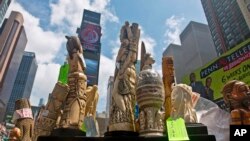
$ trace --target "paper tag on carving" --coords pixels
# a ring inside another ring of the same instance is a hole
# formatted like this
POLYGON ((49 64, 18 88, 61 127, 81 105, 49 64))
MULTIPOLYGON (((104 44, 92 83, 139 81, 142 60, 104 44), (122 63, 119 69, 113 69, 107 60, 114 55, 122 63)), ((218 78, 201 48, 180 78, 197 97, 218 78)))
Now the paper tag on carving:
POLYGON ((45 117, 47 117, 49 113, 49 111, 47 110, 43 110, 42 112, 42 116, 45 117))
POLYGON ((167 127, 167 132, 169 141, 185 141, 189 140, 189 139, 186 128, 185 123, 185 121, 181 118, 176 119, 178 120, 173 120, 172 118, 168 118, 167 121, 166 125, 167 127))
POLYGON ((30 108, 25 108, 17 110, 16 110, 13 115, 12 121, 14 122, 18 119, 25 118, 29 118, 33 119, 33 117, 32 112, 30 108))
POLYGON ((200 94, 195 92, 192 92, 191 99, 192 97, 192 102, 193 106, 192 104, 193 108, 196 106, 196 105, 200 97, 200 94))

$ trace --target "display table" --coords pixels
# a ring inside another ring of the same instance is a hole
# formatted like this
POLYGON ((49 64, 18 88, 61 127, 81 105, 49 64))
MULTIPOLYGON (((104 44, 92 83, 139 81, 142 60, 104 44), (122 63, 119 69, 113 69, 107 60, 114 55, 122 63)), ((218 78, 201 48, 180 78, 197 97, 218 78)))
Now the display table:
MULTIPOLYGON (((62 135, 63 136, 40 136, 38 139, 38 141, 168 141, 168 138, 166 134, 166 136, 158 137, 146 137, 136 136, 132 137, 126 136, 116 136, 110 137, 112 136, 100 137, 84 137, 78 136, 66 137, 62 135)), ((190 141, 216 141, 215 136, 213 135, 208 135, 207 128, 207 127, 202 124, 198 124, 186 124, 186 126, 190 141)))

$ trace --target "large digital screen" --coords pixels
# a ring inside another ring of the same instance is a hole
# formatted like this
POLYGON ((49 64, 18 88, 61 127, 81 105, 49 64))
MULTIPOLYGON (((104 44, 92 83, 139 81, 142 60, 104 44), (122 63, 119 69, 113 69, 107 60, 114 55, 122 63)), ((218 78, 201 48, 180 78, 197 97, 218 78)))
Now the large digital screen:
POLYGON ((98 25, 96 25, 84 22, 83 26, 80 32, 80 38, 84 49, 92 51, 99 51, 100 45, 101 29, 102 28, 98 25))
MULTIPOLYGON (((213 98, 212 100, 217 101, 222 99, 222 94, 221 92, 225 83, 226 83, 231 80, 239 80, 244 82, 248 84, 249 86, 250 82, 250 39, 247 40, 239 44, 218 58, 217 58, 206 65, 194 71, 192 75, 196 76, 196 81, 200 83, 199 87, 204 87, 205 87, 206 92, 206 94, 211 94, 213 98), (209 92, 208 87, 206 87, 206 85, 210 86, 210 92, 212 93, 207 93, 209 92)), ((183 83, 185 83, 191 86, 190 74, 188 74, 183 78, 183 83)))
POLYGON ((87 76, 87 81, 88 85, 93 85, 97 84, 98 74, 98 70, 99 72, 98 67, 98 60, 96 60, 85 58, 86 65, 86 69, 87 68, 85 72, 87 76))

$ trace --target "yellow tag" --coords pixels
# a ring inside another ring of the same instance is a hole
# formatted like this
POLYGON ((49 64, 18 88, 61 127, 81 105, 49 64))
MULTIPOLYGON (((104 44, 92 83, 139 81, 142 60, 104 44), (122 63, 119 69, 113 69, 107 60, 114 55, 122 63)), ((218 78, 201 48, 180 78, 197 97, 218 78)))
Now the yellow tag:
POLYGON ((167 132, 169 141, 177 141, 181 140, 179 141, 185 140, 183 141, 189 140, 189 139, 186 128, 185 123, 185 121, 181 118, 176 119, 178 120, 173 120, 172 118, 168 118, 167 121, 167 132))

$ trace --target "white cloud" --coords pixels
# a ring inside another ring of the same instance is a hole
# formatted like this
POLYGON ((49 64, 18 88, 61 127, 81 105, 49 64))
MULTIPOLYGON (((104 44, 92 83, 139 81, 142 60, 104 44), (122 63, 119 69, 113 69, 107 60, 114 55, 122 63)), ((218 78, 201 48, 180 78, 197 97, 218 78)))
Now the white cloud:
POLYGON ((106 107, 107 95, 107 89, 109 77, 114 75, 115 67, 115 60, 113 59, 111 59, 103 55, 101 55, 100 63, 99 80, 98 90, 99 94, 99 99, 97 107, 97 110, 100 112, 105 111, 106 107))
POLYGON ((55 33, 51 31, 44 31, 39 25, 39 18, 35 17, 28 12, 18 3, 14 1, 13 1, 10 6, 8 13, 8 15, 9 15, 11 11, 10 10, 18 11, 22 13, 24 20, 24 26, 28 40, 26 48, 26 50, 35 52, 36 54, 36 58, 39 64, 42 63, 51 63, 54 58, 55 58, 55 54, 57 54, 61 47, 63 42, 65 41, 64 37, 62 33, 55 33))
POLYGON ((51 63, 49 64, 39 64, 34 82, 35 82, 33 86, 32 93, 30 100, 32 105, 38 105, 40 97, 41 99, 42 97, 45 101, 46 104, 47 102, 47 101, 49 93, 51 93, 56 83, 58 78, 60 65, 59 64, 51 63))
POLYGON ((13 1, 10 6, 6 15, 7 18, 10 14, 12 10, 15 11, 22 13, 24 20, 24 26, 26 33, 28 41, 25 50, 35 52, 37 61, 38 63, 38 67, 36 75, 34 82, 32 91, 30 99, 32 105, 37 105, 39 101, 40 98, 44 98, 46 102, 48 98, 48 94, 52 92, 54 86, 57 80, 58 75, 59 71, 59 64, 54 64, 53 59, 57 56, 55 56, 60 50, 65 39, 62 33, 57 33, 50 31, 44 31, 39 25, 39 18, 35 17, 25 10, 20 4, 15 1, 13 1))
MULTIPOLYGON (((33 105, 37 105, 40 98, 44 98, 46 103, 48 98, 48 94, 52 92, 54 86, 57 80, 60 65, 53 62, 56 56, 55 56, 61 49, 65 50, 63 45, 65 41, 64 36, 65 34, 69 34, 75 33, 75 29, 80 26, 82 18, 83 10, 84 8, 98 12, 102 13, 102 17, 101 23, 103 28, 107 21, 112 22, 118 22, 118 18, 107 8, 111 0, 97 0, 93 1, 89 0, 74 0, 70 1, 66 0, 59 0, 58 3, 50 4, 51 9, 52 11, 50 19, 51 22, 50 25, 55 27, 65 29, 60 31, 45 31, 40 27, 39 22, 39 18, 35 17, 24 9, 18 2, 14 1, 10 5, 8 13, 12 10, 18 11, 22 13, 24 18, 24 25, 26 32, 28 40, 26 50, 35 52, 37 58, 38 64, 38 68, 32 91, 31 98, 31 102, 33 105)), ((113 74, 114 68, 108 67, 112 70, 108 70, 102 65, 100 65, 100 85, 104 86, 99 88, 101 96, 106 95, 106 81, 108 80, 108 76, 113 74)), ((101 64, 114 64, 111 60, 104 56, 101 56, 101 64)))
MULTIPOLYGON (((100 66, 99 79, 99 96, 100 96, 97 108, 100 111, 98 112, 105 111, 107 98, 107 88, 109 76, 113 76, 114 75, 115 67, 115 63, 116 57, 118 53, 120 46, 120 39, 118 38, 114 41, 110 41, 112 56, 112 58, 111 59, 106 57, 102 55, 101 58, 100 66)), ((139 43, 139 52, 138 54, 140 58, 140 51, 141 41, 144 41, 146 48, 147 52, 152 53, 150 54, 154 55, 154 49, 156 45, 156 43, 154 39, 148 35, 144 33, 143 29, 144 28, 140 27, 141 31, 141 35, 139 43)), ((116 36, 119 37, 119 34, 116 36)), ((140 59, 139 57, 138 59, 140 59)))
POLYGON ((172 43, 181 45, 180 41, 179 36, 180 35, 182 26, 185 19, 184 17, 178 17, 174 15, 170 17, 171 18, 166 19, 165 26, 166 24, 167 29, 164 35, 164 37, 167 39, 163 42, 168 45, 168 44, 172 43))
MULTIPOLYGON (((48 94, 52 92, 54 86, 57 80, 60 65, 53 62, 56 56, 55 56, 61 49, 65 50, 64 45, 63 45, 65 41, 64 36, 65 33, 52 31, 44 31, 39 25, 39 19, 35 17, 28 12, 22 7, 17 2, 13 1, 9 9, 14 9, 21 12, 23 14, 25 23, 24 24, 27 33, 28 43, 26 49, 27 50, 35 52, 37 57, 38 63, 38 68, 32 91, 31 97, 31 101, 32 105, 37 105, 40 98, 44 98, 45 104, 48 98, 48 94)), ((65 29, 72 30, 66 32, 75 32, 76 27, 79 27, 82 17, 83 10, 84 8, 102 13, 102 26, 104 29, 106 21, 113 22, 118 22, 118 19, 108 8, 110 0, 96 0, 92 1, 88 0, 81 0, 83 1, 75 0, 71 1, 65 0, 59 0, 59 2, 55 4, 50 4, 51 9, 52 7, 51 24, 52 26, 61 27, 65 29)), ((113 55, 111 59, 101 54, 100 66, 99 79, 99 94, 100 96, 97 108, 98 112, 104 111, 106 107, 107 87, 108 80, 109 76, 114 75, 115 65, 115 59, 120 46, 120 42, 118 38, 112 44, 112 51, 113 55)), ((141 27, 141 37, 140 42, 144 41, 147 51, 154 55, 154 49, 156 45, 155 40, 145 33, 141 27)))
POLYGON ((141 31, 141 36, 139 41, 139 45, 138 60, 142 59, 141 58, 141 50, 140 52, 141 48, 141 46, 142 40, 144 43, 146 48, 146 52, 149 53, 151 53, 152 56, 155 56, 155 54, 154 50, 156 46, 156 41, 151 37, 145 33, 142 27, 140 27, 141 31))
POLYGON ((60 0, 56 3, 51 3, 50 6, 52 10, 51 17, 50 16, 51 24, 54 25, 58 26, 67 30, 71 31, 71 33, 75 33, 75 29, 80 26, 82 18, 83 10, 84 9, 86 9, 94 11, 101 13, 101 24, 103 28, 105 28, 105 24, 107 21, 112 22, 118 22, 119 20, 117 16, 112 12, 110 11, 108 5, 109 7, 110 0, 93 0, 95 1, 87 0, 60 0))

